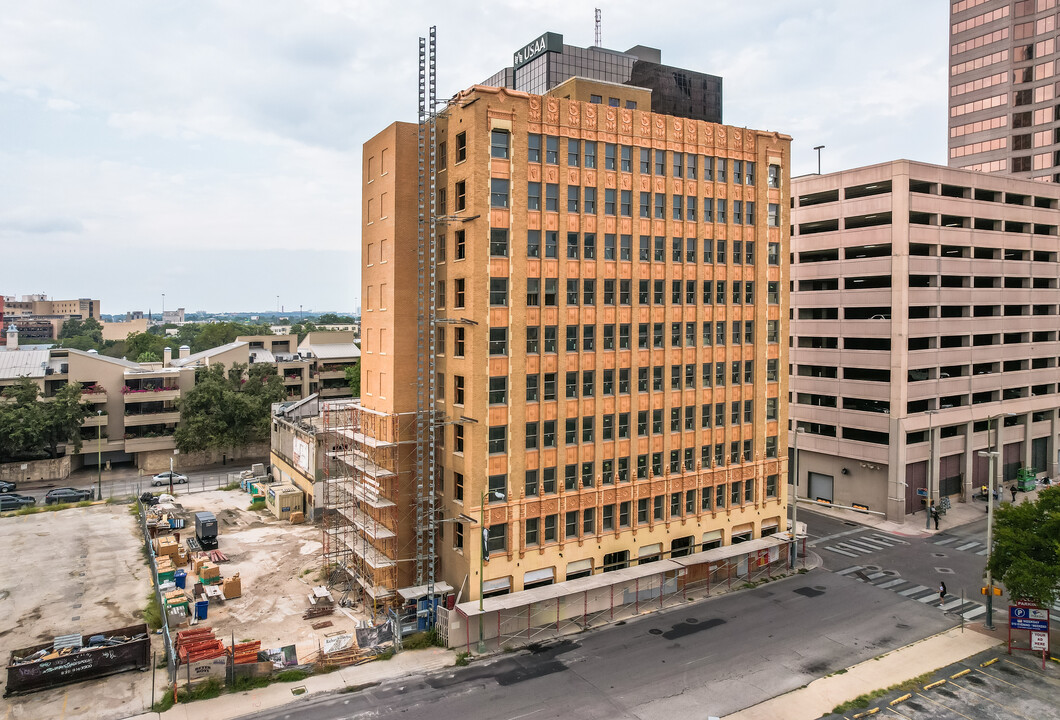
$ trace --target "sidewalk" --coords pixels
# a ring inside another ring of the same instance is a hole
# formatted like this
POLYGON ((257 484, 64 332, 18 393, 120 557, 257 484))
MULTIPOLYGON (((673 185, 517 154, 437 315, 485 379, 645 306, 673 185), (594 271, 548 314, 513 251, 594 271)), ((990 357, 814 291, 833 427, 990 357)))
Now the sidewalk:
POLYGON ((314 695, 381 683, 401 677, 426 673, 453 665, 455 658, 454 651, 439 648, 401 652, 389 660, 378 660, 361 665, 344 668, 328 674, 311 676, 300 682, 272 684, 265 688, 239 693, 222 695, 218 698, 177 705, 163 713, 150 712, 134 716, 129 720, 200 720, 205 717, 214 720, 226 720, 261 711, 288 705, 293 713, 297 712, 297 704, 314 695), (295 697, 292 691, 304 687, 304 694, 295 697))
POLYGON ((955 628, 853 666, 841 674, 835 674, 816 680, 804 687, 727 716, 724 720, 814 720, 830 713, 838 705, 857 696, 889 687, 953 663, 1000 644, 1000 637, 987 635, 968 627, 962 632, 960 628, 955 628))
MULTIPOLYGON (((890 521, 879 515, 840 508, 823 503, 802 499, 799 503, 799 511, 810 511, 844 521, 852 522, 886 532, 906 537, 928 537, 985 518, 987 510, 987 502, 976 499, 964 502, 954 498, 950 509, 940 519, 939 529, 935 530, 933 521, 929 528, 925 528, 925 518, 923 510, 907 515, 904 523, 890 521)), ((1037 490, 1017 493, 1016 504, 1036 500, 1040 491, 1048 486, 1039 485, 1037 490)), ((1011 495, 1006 485, 1000 501, 995 504, 995 511, 1002 503, 1011 501, 1011 495)))

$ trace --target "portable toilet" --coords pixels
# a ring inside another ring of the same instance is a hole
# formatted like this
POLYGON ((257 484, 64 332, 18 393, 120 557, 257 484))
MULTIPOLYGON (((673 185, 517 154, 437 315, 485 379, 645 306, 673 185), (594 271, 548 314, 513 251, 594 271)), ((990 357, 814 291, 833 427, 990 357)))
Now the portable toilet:
POLYGON ((266 506, 277 519, 289 521, 292 513, 304 512, 304 495, 302 491, 293 485, 287 484, 277 484, 268 486, 266 493, 266 506))

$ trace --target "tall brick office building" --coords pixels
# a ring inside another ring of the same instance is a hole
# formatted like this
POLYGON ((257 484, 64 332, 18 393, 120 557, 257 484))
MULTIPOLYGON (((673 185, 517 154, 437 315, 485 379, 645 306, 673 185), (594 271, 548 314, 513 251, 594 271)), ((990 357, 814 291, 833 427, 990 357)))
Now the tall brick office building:
MULTIPOLYGON (((437 302, 436 407, 441 421, 436 448, 440 517, 439 576, 470 600, 479 596, 480 518, 483 495, 490 553, 483 586, 489 596, 756 538, 785 529, 787 400, 789 137, 652 112, 651 89, 573 76, 540 96, 502 87, 474 86, 455 97, 437 120, 437 302)), ((362 402, 366 411, 402 417, 416 412, 417 304, 417 125, 396 122, 365 144, 363 164, 362 298, 363 306, 362 402)), ((406 461, 392 490, 397 507, 408 503, 413 479, 406 461)), ((396 558, 399 585, 409 581, 396 558)))

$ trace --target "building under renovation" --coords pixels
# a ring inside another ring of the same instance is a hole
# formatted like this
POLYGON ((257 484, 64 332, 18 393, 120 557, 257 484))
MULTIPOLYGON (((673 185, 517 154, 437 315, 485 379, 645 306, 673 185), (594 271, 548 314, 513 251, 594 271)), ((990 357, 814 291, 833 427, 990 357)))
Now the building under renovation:
POLYGON ((539 95, 504 87, 475 86, 454 96, 436 115, 434 33, 421 44, 420 123, 394 123, 367 142, 363 151, 361 400, 322 408, 329 458, 324 493, 325 555, 344 568, 367 605, 377 608, 449 589, 461 600, 504 594, 762 538, 786 529, 787 318, 789 137, 723 125, 684 115, 653 112, 652 88, 575 75, 539 95))

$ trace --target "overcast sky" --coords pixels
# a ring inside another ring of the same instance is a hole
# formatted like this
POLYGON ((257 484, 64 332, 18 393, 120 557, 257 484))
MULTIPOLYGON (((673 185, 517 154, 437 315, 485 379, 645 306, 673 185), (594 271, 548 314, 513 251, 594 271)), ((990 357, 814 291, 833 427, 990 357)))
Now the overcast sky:
POLYGON ((0 8, 0 295, 45 292, 56 298, 99 297, 104 313, 160 309, 164 292, 166 308, 219 311, 276 310, 277 300, 287 309, 352 311, 359 303, 361 144, 394 120, 415 121, 417 105, 417 38, 438 25, 438 90, 446 98, 511 63, 512 52, 544 31, 560 32, 568 44, 590 46, 594 39, 593 7, 602 6, 603 47, 622 50, 638 44, 661 48, 664 63, 723 76, 724 123, 783 132, 793 136, 793 176, 817 171, 813 146, 824 144, 824 172, 901 158, 944 164, 948 3, 901 0, 783 0, 672 2, 493 1, 403 2, 340 0, 149 1, 145 0, 11 0, 0 8))

